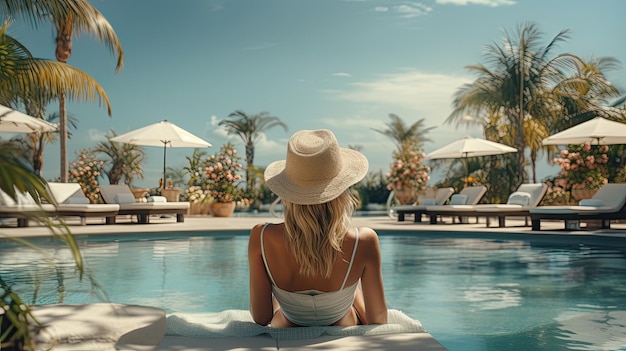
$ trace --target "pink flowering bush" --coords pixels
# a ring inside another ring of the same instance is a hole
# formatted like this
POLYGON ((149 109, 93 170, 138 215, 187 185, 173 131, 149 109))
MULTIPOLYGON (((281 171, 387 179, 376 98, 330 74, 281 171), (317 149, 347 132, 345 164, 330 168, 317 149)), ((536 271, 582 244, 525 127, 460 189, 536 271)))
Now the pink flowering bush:
POLYGON ((85 195, 90 201, 90 203, 101 203, 98 178, 102 173, 104 165, 104 161, 100 160, 92 153, 88 150, 84 149, 78 155, 78 160, 70 163, 69 180, 79 183, 85 195))
POLYGON ((556 179, 556 184, 566 190, 577 189, 598 189, 603 185, 608 183, 608 146, 604 145, 596 146, 592 146, 588 144, 580 145, 569 145, 568 149, 561 150, 560 157, 554 159, 554 162, 560 166, 561 170, 556 179))
POLYGON ((206 186, 209 195, 217 202, 225 203, 235 201, 247 201, 244 196, 244 189, 238 187, 242 179, 240 172, 244 169, 237 152, 237 151, 231 143, 227 143, 222 146, 219 152, 208 157, 205 164, 206 186))
POLYGON ((430 178, 429 174, 430 168, 422 164, 425 154, 419 146, 414 142, 410 141, 403 144, 401 150, 394 151, 393 155, 394 161, 390 166, 390 171, 387 175, 387 189, 391 190, 410 189, 414 189, 420 192, 426 190, 426 185, 430 178))

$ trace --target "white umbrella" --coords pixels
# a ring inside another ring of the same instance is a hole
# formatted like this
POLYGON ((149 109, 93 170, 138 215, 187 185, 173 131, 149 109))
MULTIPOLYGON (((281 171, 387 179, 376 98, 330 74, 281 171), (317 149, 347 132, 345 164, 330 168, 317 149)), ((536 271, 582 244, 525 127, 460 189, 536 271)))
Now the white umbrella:
POLYGON ((626 144, 626 124, 613 121, 601 117, 597 117, 590 120, 567 129, 542 140, 544 145, 587 144, 597 145, 626 144))
POLYGON ((503 154, 513 152, 517 152, 517 149, 506 145, 478 138, 470 137, 469 136, 453 142, 428 154, 424 160, 435 159, 462 158, 484 156, 503 154))
POLYGON ((46 132, 56 130, 57 126, 42 119, 36 118, 23 113, 0 104, 0 132, 21 133, 46 132))
MULTIPOLYGON (((496 155, 514 152, 518 152, 515 148, 502 144, 483 139, 471 137, 467 136, 430 153, 425 158, 425 160, 440 159, 449 159, 458 158, 465 159, 471 157, 487 156, 496 155)), ((467 165, 465 162, 466 174, 467 172, 467 165)))
POLYGON ((112 141, 132 144, 146 146, 163 146, 163 186, 165 186, 166 158, 166 152, 167 146, 172 147, 188 147, 199 148, 212 146, 210 143, 171 123, 165 120, 109 139, 112 141))

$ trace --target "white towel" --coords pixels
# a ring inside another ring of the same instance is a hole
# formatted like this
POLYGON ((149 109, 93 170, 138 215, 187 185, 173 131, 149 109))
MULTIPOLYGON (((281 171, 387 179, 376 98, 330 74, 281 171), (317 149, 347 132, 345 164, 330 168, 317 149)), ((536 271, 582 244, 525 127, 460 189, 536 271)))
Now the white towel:
POLYGON ((163 196, 150 196, 149 198, 148 196, 147 202, 162 203, 167 202, 167 198, 163 196))
POLYGON ((176 336, 214 338, 235 337, 251 337, 263 334, 270 334, 274 340, 293 340, 314 338, 325 334, 333 336, 351 336, 405 333, 426 333, 425 329, 419 321, 412 319, 402 312, 397 310, 388 310, 388 323, 380 325, 363 325, 346 327, 332 326, 285 328, 273 328, 256 324, 247 310, 227 310, 215 313, 194 314, 174 313, 167 316, 166 321, 166 335, 176 336))

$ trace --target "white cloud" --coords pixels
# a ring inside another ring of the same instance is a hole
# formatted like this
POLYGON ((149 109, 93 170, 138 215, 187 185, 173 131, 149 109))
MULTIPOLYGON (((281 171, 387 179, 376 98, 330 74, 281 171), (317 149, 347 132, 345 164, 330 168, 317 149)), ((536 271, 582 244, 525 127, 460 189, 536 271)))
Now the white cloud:
POLYGON ((387 6, 378 6, 374 7, 373 11, 381 13, 389 13, 397 15, 401 18, 413 18, 426 15, 432 11, 432 8, 422 3, 418 2, 407 2, 401 5, 387 6))
POLYGON ((106 135, 109 131, 102 131, 98 129, 88 129, 87 133, 89 142, 97 143, 108 140, 107 139, 106 135))
POLYGON ((370 81, 359 81, 351 84, 352 90, 348 91, 336 91, 330 92, 340 99, 355 102, 391 106, 390 112, 399 108, 438 114, 450 111, 450 102, 455 91, 462 85, 472 81, 467 77, 441 74, 424 73, 411 68, 399 73, 382 75, 377 79, 370 81))
POLYGON ((338 73, 333 73, 332 76, 339 77, 351 77, 351 74, 343 72, 336 72, 338 73))
POLYGON ((228 134, 223 126, 218 126, 218 124, 220 120, 221 119, 214 115, 212 115, 209 120, 207 127, 208 129, 212 131, 212 133, 223 138, 229 138, 228 134))
POLYGON ((462 137, 469 135, 480 137, 482 133, 481 127, 469 128, 457 128, 453 125, 444 125, 444 121, 452 111, 451 103, 455 92, 464 84, 472 81, 472 77, 421 72, 415 69, 406 69, 395 73, 382 74, 371 80, 363 80, 349 84, 347 89, 322 91, 333 98, 353 103, 353 111, 346 111, 346 116, 326 116, 321 118, 323 123, 335 131, 342 146, 359 145, 370 162, 370 170, 386 170, 394 144, 390 139, 379 133, 373 132, 372 129, 384 129, 390 113, 398 114, 406 123, 411 124, 422 118, 426 127, 437 127, 428 133, 428 138, 434 141, 424 145, 425 151, 429 152, 462 137))
POLYGON ((410 3, 408 4, 394 6, 393 9, 395 12, 399 13, 401 18, 412 18, 426 15, 433 10, 428 6, 421 3, 410 3))
POLYGON ((448 4, 455 5, 463 6, 470 5, 480 5, 493 7, 504 6, 515 5, 517 0, 436 0, 436 3, 444 5, 448 4))

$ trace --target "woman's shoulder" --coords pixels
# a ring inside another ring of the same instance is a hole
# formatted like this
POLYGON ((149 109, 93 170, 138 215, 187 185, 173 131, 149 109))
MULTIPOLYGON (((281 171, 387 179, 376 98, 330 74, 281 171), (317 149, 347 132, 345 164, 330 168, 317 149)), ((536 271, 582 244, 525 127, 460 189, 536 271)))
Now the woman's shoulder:
POLYGON ((250 235, 251 238, 258 237, 260 236, 262 232, 266 235, 275 235, 274 233, 278 232, 280 231, 280 227, 283 223, 272 223, 266 222, 268 223, 259 223, 254 226, 251 230, 250 235))
POLYGON ((361 252, 366 256, 372 255, 379 251, 379 244, 378 235, 374 229, 367 227, 358 227, 358 245, 361 252))
POLYGON ((358 231, 359 241, 373 241, 378 242, 378 236, 377 232, 373 229, 369 227, 357 227, 358 231))

